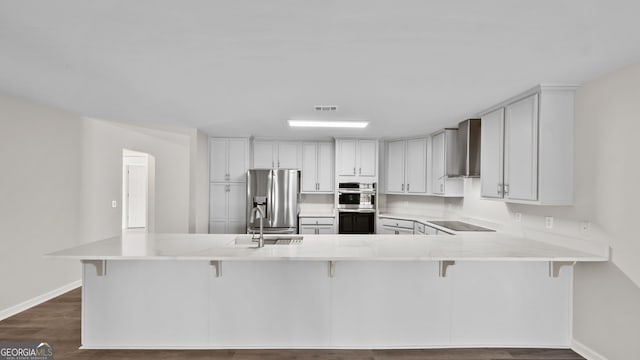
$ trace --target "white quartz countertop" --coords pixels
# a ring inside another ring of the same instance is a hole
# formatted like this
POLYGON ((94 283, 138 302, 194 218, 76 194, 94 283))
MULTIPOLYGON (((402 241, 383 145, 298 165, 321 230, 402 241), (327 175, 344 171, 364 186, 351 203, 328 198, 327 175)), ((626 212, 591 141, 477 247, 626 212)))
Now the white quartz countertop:
POLYGON ((454 235, 305 235, 301 244, 283 245, 266 245, 262 248, 250 247, 246 245, 236 245, 235 238, 246 235, 222 234, 157 234, 135 233, 102 240, 47 254, 48 257, 88 260, 210 260, 243 261, 295 260, 302 261, 360 260, 391 261, 441 261, 445 260, 462 261, 608 261, 607 257, 591 254, 525 238, 499 233, 481 233, 454 235))

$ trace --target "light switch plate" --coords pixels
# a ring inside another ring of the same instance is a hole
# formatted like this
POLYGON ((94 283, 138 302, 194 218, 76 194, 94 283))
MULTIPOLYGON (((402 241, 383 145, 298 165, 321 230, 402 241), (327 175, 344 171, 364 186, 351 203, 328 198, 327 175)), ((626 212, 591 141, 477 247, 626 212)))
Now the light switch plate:
POLYGON ((112 200, 111 205, 112 208, 117 208, 117 200, 112 200))

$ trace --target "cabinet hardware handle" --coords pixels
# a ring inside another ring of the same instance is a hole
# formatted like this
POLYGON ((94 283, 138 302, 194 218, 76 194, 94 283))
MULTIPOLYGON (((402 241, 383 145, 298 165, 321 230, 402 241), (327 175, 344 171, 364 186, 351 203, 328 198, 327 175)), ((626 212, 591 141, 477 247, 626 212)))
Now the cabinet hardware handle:
POLYGON ((399 231, 397 230, 395 230, 395 235, 399 235, 399 231))
POLYGON ((508 184, 504 184, 503 186, 504 190, 504 194, 505 196, 509 194, 509 186, 508 184))
POLYGON ((402 184, 401 187, 401 191, 404 192, 404 184, 402 184))
POLYGON ((362 173, 361 166, 359 169, 359 173, 361 176, 362 173))
POLYGON ((444 192, 444 184, 440 184, 440 192, 444 192))
POLYGON ((497 184, 497 194, 498 196, 502 195, 502 184, 497 184))
POLYGON ((280 161, 278 161, 278 168, 280 168, 280 161))
POLYGON ((356 175, 356 169, 354 166, 353 170, 353 174, 356 175))
POLYGON ((407 192, 409 192, 410 186, 410 184, 407 184, 407 192))

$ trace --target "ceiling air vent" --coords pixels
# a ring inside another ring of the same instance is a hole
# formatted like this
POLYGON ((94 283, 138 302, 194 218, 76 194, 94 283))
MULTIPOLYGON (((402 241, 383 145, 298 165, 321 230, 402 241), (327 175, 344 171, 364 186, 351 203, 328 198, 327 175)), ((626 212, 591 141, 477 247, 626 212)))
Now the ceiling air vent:
POLYGON ((314 106, 315 111, 337 111, 338 107, 335 105, 318 105, 314 106))

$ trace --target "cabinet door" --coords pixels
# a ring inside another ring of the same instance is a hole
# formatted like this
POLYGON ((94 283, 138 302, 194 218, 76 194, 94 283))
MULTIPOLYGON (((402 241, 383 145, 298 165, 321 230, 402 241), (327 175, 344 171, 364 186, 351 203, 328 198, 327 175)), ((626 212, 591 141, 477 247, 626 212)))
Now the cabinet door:
POLYGON ((213 220, 215 221, 210 221, 209 226, 209 233, 212 234, 224 234, 226 233, 227 225, 227 221, 223 220, 213 220))
POLYGON ((538 95, 536 94, 505 107, 505 164, 504 169, 505 187, 505 198, 521 200, 537 200, 538 136, 538 95))
POLYGON ((504 125, 504 109, 501 108, 482 117, 481 136, 481 196, 491 198, 502 198, 503 171, 504 125))
POLYGON ((300 234, 309 235, 316 235, 317 226, 300 226, 299 228, 299 232, 300 234))
POLYGON ((278 142, 278 160, 276 165, 278 168, 289 169, 296 169, 300 168, 298 161, 299 143, 295 142, 278 142))
POLYGON ((227 181, 236 182, 246 182, 246 175, 248 168, 248 139, 232 138, 228 140, 228 152, 227 156, 228 166, 227 164, 228 172, 227 170, 228 177, 227 181))
POLYGON ((386 178, 386 187, 388 192, 400 193, 405 191, 405 147, 406 141, 394 141, 387 144, 387 155, 386 178))
POLYGON ((242 183, 233 183, 231 184, 227 184, 228 202, 228 219, 230 220, 244 222, 246 217, 246 184, 242 183))
POLYGON ((444 194, 445 172, 445 134, 446 133, 442 132, 432 136, 432 189, 433 193, 438 194, 444 194))
POLYGON ((228 181, 228 158, 227 154, 228 150, 228 140, 223 138, 211 138, 209 144, 209 149, 210 153, 209 157, 210 163, 210 181, 215 182, 228 181))
POLYGON ((228 220, 228 198, 227 194, 228 184, 214 183, 210 183, 210 220, 228 220))
POLYGON ((261 169, 270 168, 275 168, 276 166, 274 159, 275 148, 277 144, 272 141, 264 141, 258 140, 254 141, 253 152, 253 168, 263 168, 261 169))
POLYGON ((318 186, 317 175, 318 169, 317 158, 318 160, 317 151, 317 143, 302 143, 302 150, 301 191, 304 192, 314 192, 318 191, 318 186))
POLYGON ((357 140, 336 140, 336 157, 338 172, 338 176, 356 176, 356 154, 357 140))
POLYGON ((358 159, 357 163, 358 167, 358 176, 376 176, 377 162, 377 140, 358 140, 358 151, 357 153, 358 159))
POLYGON ((227 234, 245 234, 247 233, 246 222, 242 220, 229 220, 226 231, 227 234))
POLYGON ((335 180, 334 173, 334 164, 333 147, 331 142, 322 142, 317 144, 317 173, 318 191, 323 192, 333 192, 335 180))
POLYGON ((415 139, 413 140, 407 140, 406 145, 406 168, 405 172, 406 180, 405 190, 409 193, 426 193, 426 139, 415 139))
POLYGON ((318 226, 317 229, 317 233, 321 235, 324 234, 335 234, 335 227, 333 226, 318 226))

